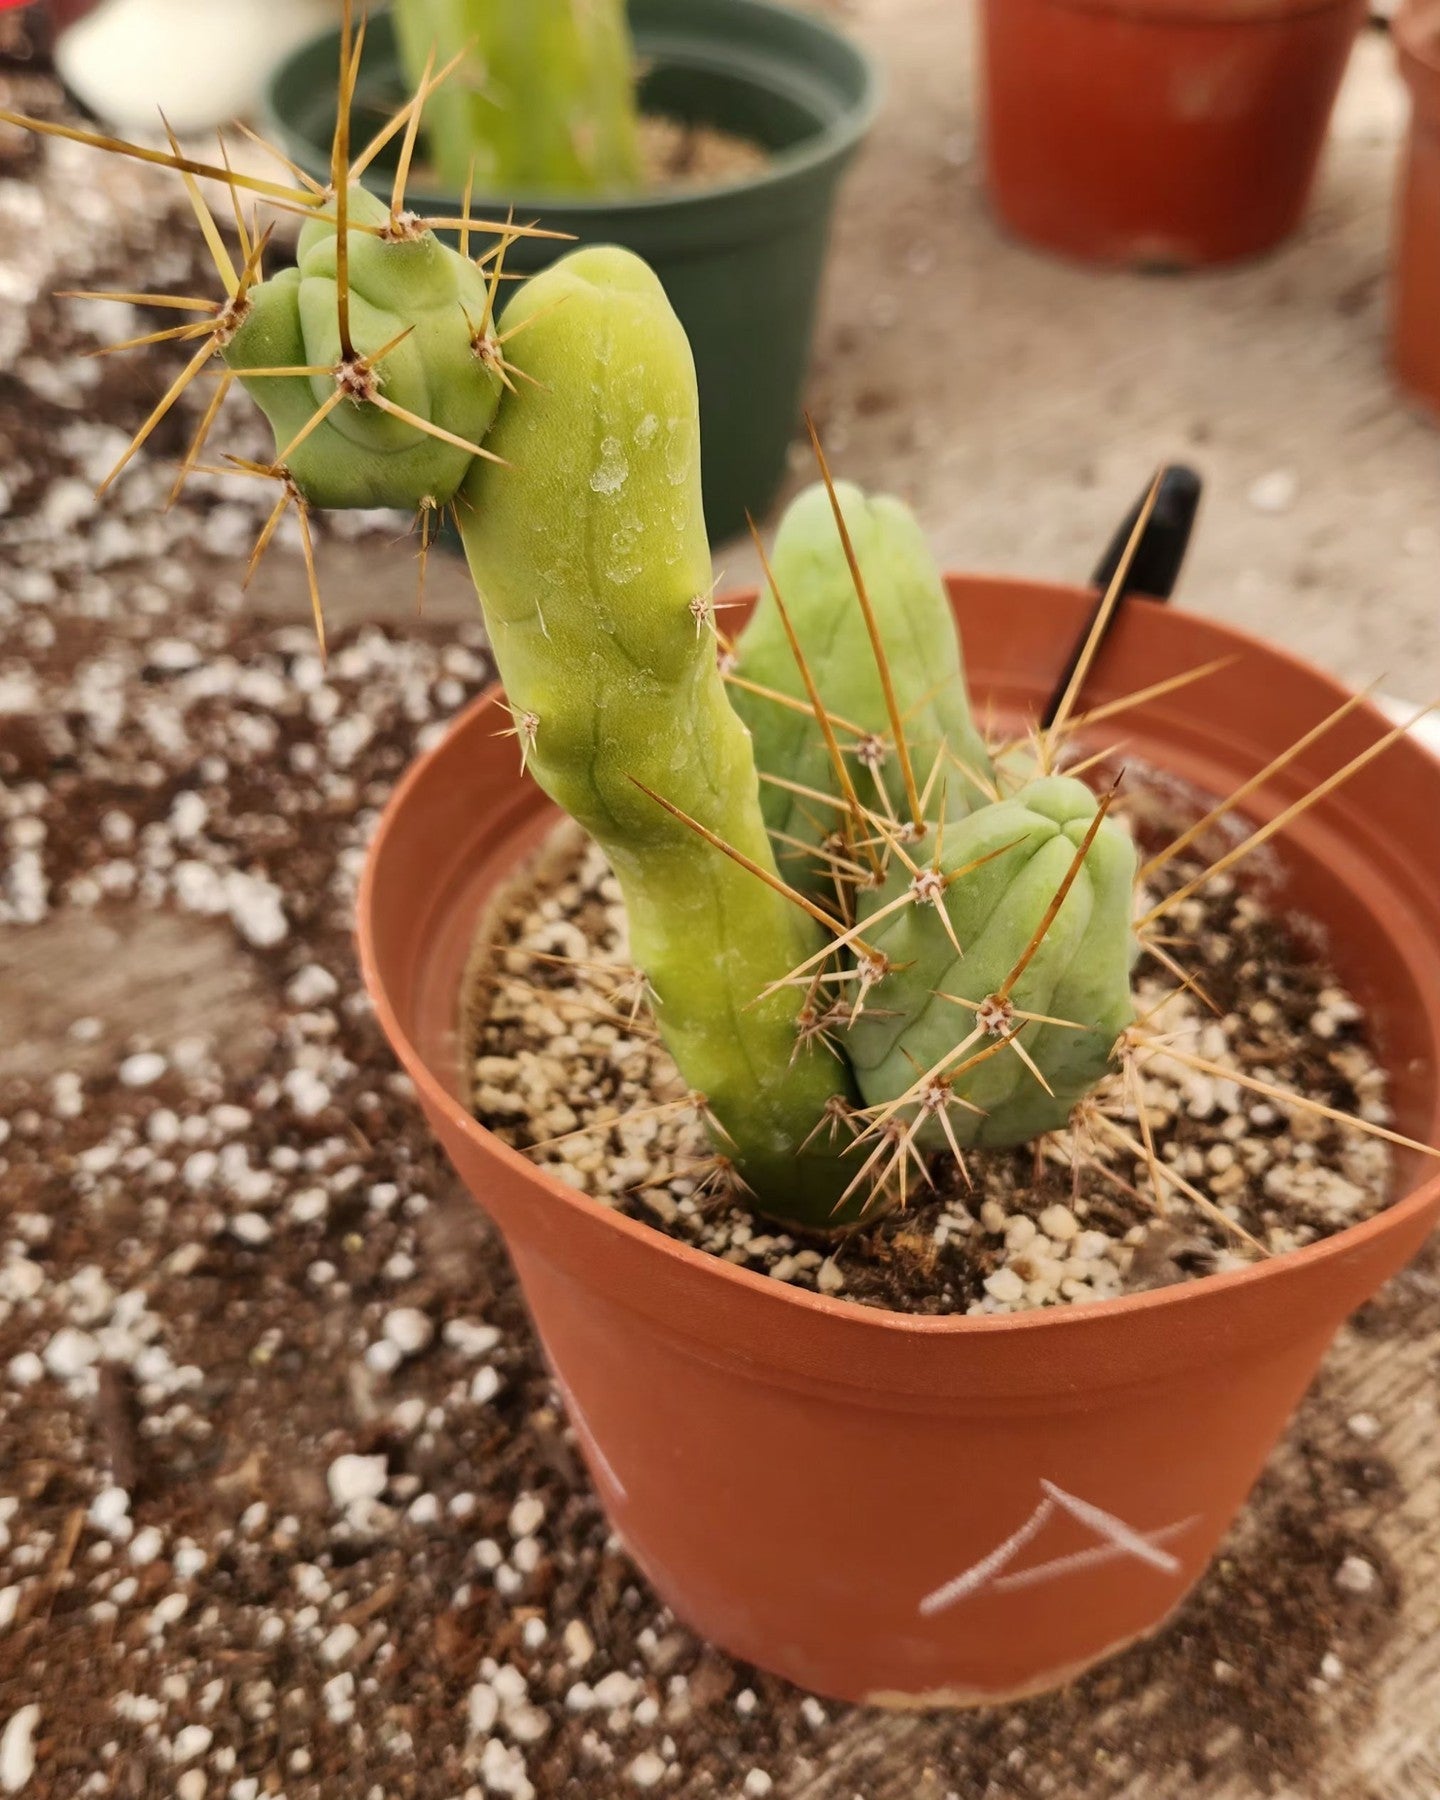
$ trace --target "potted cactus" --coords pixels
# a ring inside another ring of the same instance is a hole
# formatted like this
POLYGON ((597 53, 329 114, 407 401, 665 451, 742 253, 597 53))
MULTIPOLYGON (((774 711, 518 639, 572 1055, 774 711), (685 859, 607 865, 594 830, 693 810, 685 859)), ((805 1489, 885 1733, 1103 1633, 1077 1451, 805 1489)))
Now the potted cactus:
MULTIPOLYGON (((419 215, 453 219, 467 193, 478 210, 536 220, 580 242, 622 244, 656 270, 689 338, 697 366, 705 443, 705 505, 711 536, 724 538, 767 510, 779 486, 799 410, 837 186, 872 119, 878 95, 875 71, 861 51, 819 17, 770 0, 634 0, 627 22, 620 0, 407 0, 370 23, 358 72, 357 116, 377 125, 406 92, 403 64, 426 94, 425 121, 410 189, 419 215), (713 160, 693 157, 710 143, 713 160)), ((335 117, 334 32, 294 52, 272 81, 268 112, 280 144, 312 177, 327 178, 335 117)), ((509 274, 534 273, 558 253, 554 238, 515 241, 506 256, 509 274)), ((388 198, 397 148, 393 142, 358 172, 388 198)))
MULTIPOLYGON (((1440 848, 1412 822, 1440 800, 1440 764, 1323 675, 1244 635, 1132 600, 1095 664, 1148 520, 1143 508, 1106 594, 937 573, 909 514, 822 474, 781 527, 763 596, 727 613, 712 595, 699 474, 699 400, 686 338, 656 276, 627 250, 586 247, 549 266, 497 311, 494 245, 477 268, 468 216, 457 248, 350 183, 343 107, 333 191, 280 193, 307 212, 296 269, 262 279, 263 238, 245 233, 239 267, 212 232, 226 299, 196 302, 191 375, 219 356, 274 425, 275 457, 243 472, 277 483, 276 518, 288 507, 453 505, 503 678, 401 782, 372 845, 360 900, 360 954, 377 1012, 454 1164, 504 1235, 603 1503, 642 1568, 680 1615, 723 1646, 828 1694, 906 1706, 968 1703, 1043 1689, 1161 1624, 1198 1578, 1343 1319, 1414 1252, 1440 1212, 1433 1146, 1440 1123, 1440 848), (1128 1140, 1150 1187, 1135 1202, 1208 1220, 1233 1248, 1219 1273, 1098 1301, 944 1316, 877 1310, 745 1270, 584 1193, 478 1122, 470 1073, 474 1015, 497 920, 557 826, 557 803, 591 835, 619 885, 643 1001, 716 1145, 710 1175, 736 1201, 805 1242, 843 1242, 904 1211, 918 1185, 1019 1146, 1128 1140), (1385 1049, 1391 1122, 1341 1109, 1162 1035, 1136 999, 1138 956, 1168 957, 1163 930, 1216 879, 1264 844, 1278 844, 1277 902, 1315 917, 1385 1049), (1236 1200, 1205 1193, 1152 1127, 1144 1082, 1161 1056, 1393 1152, 1389 1205, 1285 1254, 1255 1239, 1236 1200), (1135 908, 1137 848, 1111 780, 1082 780, 1095 727, 1123 713, 1136 759, 1227 800, 1146 861, 1143 906, 1135 908), (1252 821, 1216 862, 1158 889, 1156 872, 1241 800, 1252 821), (1078 629, 1087 640, 1040 728, 1013 729, 1042 705, 1078 629), (980 729, 975 695, 998 715, 1001 740, 980 729)), ((217 178, 215 167, 136 151, 217 178)), ((143 443, 184 377, 137 434, 143 443)))
POLYGON ((1009 230, 1045 248, 1094 262, 1169 268, 1228 262, 1269 250, 1295 229, 1309 195, 1335 98, 1365 6, 1363 0, 988 0, 982 11, 986 177, 993 208, 1009 230))

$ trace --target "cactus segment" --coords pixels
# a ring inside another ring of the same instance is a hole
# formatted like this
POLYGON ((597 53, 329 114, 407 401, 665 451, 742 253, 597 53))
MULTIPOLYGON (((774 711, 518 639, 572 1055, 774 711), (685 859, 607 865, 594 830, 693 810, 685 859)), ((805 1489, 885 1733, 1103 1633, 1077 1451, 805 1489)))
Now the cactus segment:
POLYGON ((748 735, 728 703, 708 622, 710 563, 701 505, 698 404, 690 349, 655 277, 638 258, 615 248, 576 251, 520 289, 501 321, 517 368, 532 379, 504 398, 489 441, 507 465, 476 464, 457 504, 461 530, 508 697, 534 778, 603 846, 625 894, 633 958, 648 980, 658 1024, 685 1080, 706 1096, 719 1144, 764 1211, 815 1227, 834 1227, 861 1212, 865 1196, 834 1212, 857 1166, 815 1135, 830 1100, 849 1091, 843 1063, 797 1033, 804 991, 786 987, 759 997, 816 949, 822 932, 799 908, 655 803, 648 788, 773 876, 748 735))
MULTIPOLYGON (((1021 974, 1014 976, 1097 815, 1097 800, 1080 781, 1054 775, 1033 782, 1011 799, 988 805, 945 831, 939 866, 947 873, 992 857, 950 885, 943 900, 961 955, 932 906, 908 906, 892 912, 868 934, 893 967, 872 989, 871 1002, 844 1039, 865 1102, 878 1108, 913 1093, 923 1070, 944 1079, 977 1052, 1015 1030, 1039 1076, 1008 1046, 957 1077, 949 1120, 961 1147, 1014 1145, 1065 1125, 1073 1108, 1107 1072, 1115 1043, 1133 1019, 1130 978, 1134 944, 1131 917, 1136 855, 1124 827, 1103 819, 1061 905, 1021 974), (1066 1023, 1025 1021, 1025 1012, 1066 1023)), ((861 925, 902 893, 908 876, 896 867, 883 888, 859 896, 861 925)), ((943 1148, 946 1140, 933 1120, 916 1135, 923 1148, 943 1148)), ((917 860, 934 849, 917 845, 917 860)))
POLYGON ((349 190, 348 277, 350 332, 358 360, 347 364, 342 352, 337 303, 337 232, 333 218, 308 220, 300 235, 297 264, 252 288, 244 316, 224 350, 225 360, 264 412, 275 433, 277 455, 303 498, 316 506, 414 508, 444 505, 454 496, 475 456, 366 401, 366 383, 392 404, 469 444, 479 446, 493 421, 501 386, 499 374, 476 346, 475 333, 486 316, 487 285, 479 268, 428 232, 393 239, 382 234, 391 216, 382 204, 360 187, 349 190), (247 375, 247 371, 289 368, 320 370, 300 375, 247 375), (352 389, 335 403, 337 385, 349 380, 352 389), (322 422, 303 434, 327 403, 331 406, 322 422))
POLYGON ((395 0, 391 11, 411 87, 418 86, 432 51, 437 66, 465 51, 460 71, 431 96, 426 106, 426 130, 431 159, 443 181, 458 191, 473 177, 478 192, 575 195, 624 191, 640 185, 641 167, 633 84, 633 53, 623 0, 395 0))
MULTIPOLYGON (((804 701, 805 687, 776 602, 777 589, 825 706, 841 724, 836 731, 857 791, 866 803, 904 817, 906 804, 880 673, 826 489, 818 483, 796 498, 781 523, 771 560, 772 579, 738 643, 732 704, 751 731, 759 770, 840 797, 835 771, 813 718, 754 690, 758 687, 804 701)), ((941 577, 911 510, 893 497, 868 497, 852 483, 835 484, 885 651, 916 778, 928 792, 929 817, 961 818, 993 797, 989 755, 971 716, 959 638, 941 577)), ((817 849, 839 815, 824 819, 810 800, 768 783, 761 792, 769 828, 817 849)), ((785 865, 796 883, 818 892, 830 886, 821 858, 799 858, 785 865)))

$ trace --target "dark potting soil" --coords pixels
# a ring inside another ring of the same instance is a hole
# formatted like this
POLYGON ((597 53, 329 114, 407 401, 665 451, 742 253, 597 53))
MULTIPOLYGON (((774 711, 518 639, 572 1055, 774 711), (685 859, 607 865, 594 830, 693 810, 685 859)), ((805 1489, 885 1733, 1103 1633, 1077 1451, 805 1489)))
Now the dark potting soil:
MULTIPOLYGON (((640 118, 638 135, 642 169, 641 192, 720 186, 750 178, 763 171, 771 160, 768 151, 754 141, 709 125, 685 122, 664 116, 646 114, 640 118)), ((416 161, 415 187, 435 189, 439 179, 421 158, 416 161)))
MULTIPOLYGON (((674 1237, 778 1280, 892 1311, 990 1314, 1113 1297, 1238 1266, 1260 1254, 1240 1231, 1276 1255, 1369 1217, 1389 1196, 1390 1153, 1384 1142, 1158 1054, 1138 1065, 1159 1162, 1179 1172, 1201 1201, 1165 1184, 1160 1207, 1137 1119, 1136 1094, 1117 1076, 1098 1096, 1106 1118, 1017 1150, 967 1152, 969 1187, 951 1155, 931 1159, 933 1192, 912 1177, 907 1205, 841 1241, 809 1238, 760 1220, 716 1165, 701 1117, 644 1012, 628 962, 620 893, 597 850, 567 827, 481 929, 484 942, 471 1001, 475 1111, 483 1122, 559 1178, 674 1237)), ((1340 1111, 1383 1122, 1384 1076, 1367 1047, 1363 1015, 1322 959, 1254 894, 1224 875, 1179 906, 1166 947, 1174 972, 1149 959, 1141 967, 1136 1010, 1162 1042, 1340 1111), (1177 971, 1208 997, 1179 991, 1177 971)), ((1189 882, 1199 865, 1180 857, 1155 880, 1157 898, 1189 882)))
MULTIPOLYGON (((367 832, 400 769, 489 674, 478 632, 431 625, 338 632, 322 669, 308 632, 255 619, 237 584, 269 496, 199 483, 161 520, 153 508, 206 396, 194 394, 109 503, 88 501, 100 460, 115 453, 182 361, 82 363, 113 316, 49 299, 55 286, 197 287, 189 212, 167 179, 47 148, 34 157, 5 135, 0 223, 32 297, 0 309, 0 465, 12 499, 0 531, 0 1746, 23 1800, 212 1800, 607 1800, 651 1790, 675 1800, 947 1800, 1102 1800, 1118 1795, 1375 1793, 1352 1761, 1372 1708, 1370 1685, 1414 1609, 1389 1558, 1416 1466, 1399 1396, 1371 1370, 1415 1362, 1436 1315, 1433 1256, 1366 1309, 1201 1587, 1166 1631, 1060 1695, 983 1714, 894 1719, 819 1702, 701 1645, 653 1598, 600 1515, 500 1245, 437 1154, 360 992, 350 939, 354 879, 367 832)), ((22 100, 0 67, 0 105, 58 105, 30 65, 22 100)), ((299 610, 305 587, 297 549, 281 541, 299 610)), ((364 540, 372 556, 395 555, 388 524, 364 540)))

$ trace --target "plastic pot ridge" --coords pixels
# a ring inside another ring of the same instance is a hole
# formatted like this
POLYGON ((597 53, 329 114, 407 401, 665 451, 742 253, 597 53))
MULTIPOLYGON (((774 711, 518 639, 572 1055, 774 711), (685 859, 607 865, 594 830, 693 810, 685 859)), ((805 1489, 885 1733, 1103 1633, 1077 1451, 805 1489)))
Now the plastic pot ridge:
MULTIPOLYGON (((1204 1570, 1342 1321, 1414 1254, 1440 1211, 1440 1181, 1418 1156, 1400 1157, 1401 1199, 1378 1217, 1295 1254, 1221 1276, 1104 1303, 989 1319, 896 1316, 789 1288, 681 1245, 563 1186, 488 1134, 460 1103, 459 985, 481 909, 557 816, 535 787, 518 781, 494 693, 478 701, 400 784, 372 847, 360 897, 360 957, 379 1016, 459 1174, 501 1229, 608 1514, 644 1571, 681 1618, 723 1648, 830 1696, 900 1705, 976 1703, 1048 1687, 1160 1625, 1204 1570)), ((1371 1011, 1399 1128, 1428 1143, 1440 1135, 1440 839, 1412 827, 1440 809, 1440 762, 1405 740, 1286 830, 1282 900, 1323 923, 1340 973, 1371 1011)), ((1088 690, 1098 703, 1221 655, 1239 655, 1229 671, 1129 714, 1131 753, 1214 791, 1227 791, 1334 708, 1343 691, 1319 671, 1215 623, 1132 601, 1088 690)), ((1073 588, 959 576, 950 582, 976 690, 1003 717, 1043 697, 1093 597, 1073 588)), ((1376 738, 1385 722, 1362 707, 1252 803, 1266 817, 1376 738)))

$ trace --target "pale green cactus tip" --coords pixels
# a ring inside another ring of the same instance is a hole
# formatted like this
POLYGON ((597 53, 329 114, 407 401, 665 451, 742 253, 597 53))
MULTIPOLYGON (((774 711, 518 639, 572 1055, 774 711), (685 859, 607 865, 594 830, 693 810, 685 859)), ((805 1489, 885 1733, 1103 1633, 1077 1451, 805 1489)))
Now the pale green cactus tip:
POLYGON ((633 51, 623 0, 393 0, 391 15, 410 84, 420 87, 434 65, 459 60, 459 72, 434 98, 427 109, 426 134, 431 159, 441 179, 457 190, 473 181, 481 193, 579 196, 636 189, 642 176, 633 51))
POLYGON ((886 817, 960 818, 998 796, 989 753, 971 715, 962 652, 943 582, 915 516, 898 499, 866 496, 854 484, 821 482, 794 499, 781 522, 767 569, 770 579, 737 647, 732 684, 733 705, 752 732, 763 783, 762 803, 768 828, 787 846, 794 884, 810 893, 830 886, 829 848, 848 792, 886 817), (810 694, 817 692, 831 721, 831 741, 817 729, 810 694))
MULTIPOLYGON (((294 270, 262 280, 263 239, 240 230, 244 267, 236 270, 191 182, 228 296, 195 329, 202 347, 138 435, 129 457, 212 354, 257 398, 276 432, 276 460, 254 471, 283 481, 282 505, 343 505, 454 506, 529 770, 605 849, 624 891, 633 945, 663 1036, 713 1124, 719 1155, 762 1212, 804 1229, 847 1229, 905 1197, 907 1167, 927 1149, 1013 1141, 1053 1127, 1103 1071, 1129 1013, 1131 850, 1083 785, 1039 779, 1009 799, 969 711, 960 647, 942 582, 906 509, 830 482, 800 498, 782 526, 768 593, 729 673, 753 735, 732 706, 716 645, 711 570, 700 498, 698 401, 691 350, 654 274, 634 255, 606 247, 574 252, 522 287, 494 323, 506 227, 484 270, 470 261, 468 208, 453 251, 402 206, 420 111, 411 104, 390 208, 354 186, 347 113, 358 59, 347 32, 332 190, 277 190, 308 213, 294 270), (989 1031, 996 1054, 968 1053, 989 1031), (787 881, 776 852, 802 865, 787 881)), ((217 167, 130 149, 193 174, 228 177, 217 167)), ((195 466, 218 395, 180 472, 195 466)))

